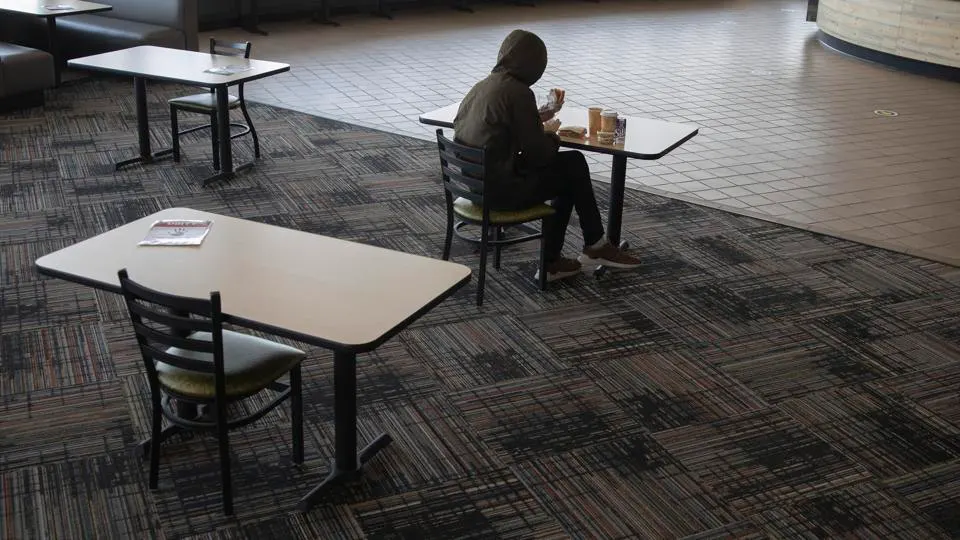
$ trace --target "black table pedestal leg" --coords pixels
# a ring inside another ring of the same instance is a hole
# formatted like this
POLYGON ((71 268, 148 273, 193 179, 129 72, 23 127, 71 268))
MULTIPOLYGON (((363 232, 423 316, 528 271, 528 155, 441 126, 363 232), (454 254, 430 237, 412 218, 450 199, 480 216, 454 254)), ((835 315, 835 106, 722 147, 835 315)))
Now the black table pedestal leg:
POLYGON ((622 248, 628 248, 627 242, 621 242, 622 215, 625 192, 626 172, 626 167, 627 159, 625 156, 615 155, 613 159, 610 188, 607 231, 608 229, 608 238, 612 244, 618 245, 622 248))
POLYGON ((62 72, 64 60, 61 56, 56 33, 56 17, 47 17, 48 44, 49 52, 52 56, 54 60, 54 69, 55 87, 59 87, 62 80, 62 72))
MULTIPOLYGON (((614 154, 613 159, 610 187, 607 232, 607 237, 611 244, 617 245, 624 250, 630 246, 627 241, 621 241, 622 218, 625 190, 627 157, 614 154)), ((594 276, 600 278, 605 275, 607 268, 599 265, 594 272, 594 276)))
POLYGON ((156 152, 151 151, 150 133, 146 97, 146 80, 142 77, 134 77, 134 85, 135 101, 137 120, 137 128, 139 151, 139 155, 135 157, 120 161, 115 164, 115 170, 118 170, 128 165, 139 163, 152 163, 156 158, 172 154, 172 149, 166 149, 156 152))
POLYGON ((203 181, 203 186, 215 181, 229 179, 235 175, 232 156, 232 148, 231 144, 228 102, 228 88, 224 84, 215 88, 217 107, 216 121, 217 125, 217 131, 220 135, 218 141, 220 161, 221 168, 219 172, 207 178, 203 181))
POLYGON ((331 469, 327 477, 298 502, 298 510, 307 512, 320 501, 328 490, 343 482, 357 479, 361 473, 362 466, 393 441, 385 432, 357 453, 356 360, 356 353, 336 352, 334 356, 334 387, 335 397, 334 401, 335 429, 335 457, 331 464, 331 469))

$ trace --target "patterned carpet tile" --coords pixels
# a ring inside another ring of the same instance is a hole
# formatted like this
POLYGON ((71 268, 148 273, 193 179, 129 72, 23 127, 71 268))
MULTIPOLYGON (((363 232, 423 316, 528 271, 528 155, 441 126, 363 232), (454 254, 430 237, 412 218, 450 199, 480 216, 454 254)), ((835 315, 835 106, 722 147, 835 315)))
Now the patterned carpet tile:
POLYGON ((250 519, 219 527, 211 531, 194 535, 181 536, 178 540, 288 540, 292 538, 341 540, 352 540, 363 537, 363 532, 349 507, 344 506, 321 506, 314 509, 309 513, 282 513, 273 517, 262 519, 250 519))
POLYGON ((444 387, 454 391, 483 386, 509 380, 559 371, 566 367, 538 337, 524 326, 514 316, 498 315, 479 320, 413 329, 405 333, 400 339, 410 348, 413 355, 427 365, 435 377, 444 387))
POLYGON ((922 512, 925 517, 948 533, 951 538, 960 537, 960 460, 956 460, 935 466, 888 481, 889 486, 922 512))
POLYGON ((514 539, 560 539, 569 538, 557 520, 540 505, 536 499, 514 475, 507 471, 491 471, 482 477, 450 482, 431 488, 368 501, 351 507, 368 539, 415 539, 438 538, 484 539, 491 538, 514 539))
POLYGON ((517 463, 534 458, 610 441, 644 431, 639 423, 605 395, 594 382, 572 370, 549 375, 530 377, 460 392, 451 397, 477 435, 503 463, 517 463))
POLYGON ((18 281, 16 287, 5 287, 0 295, 0 334, 15 333, 71 324, 97 323, 98 317, 93 290, 58 280, 36 280, 36 276, 30 276, 28 280, 18 281))
POLYGON ((918 406, 900 401, 880 391, 854 387, 829 390, 780 404, 782 409, 846 455, 853 456, 860 465, 867 468, 878 478, 891 478, 951 460, 960 458, 960 429, 918 406))
POLYGON ((116 381, 100 382, 13 394, 4 394, 0 400, 0 414, 4 426, 0 433, 0 467, 5 471, 13 471, 19 468, 90 457, 106 453, 120 453, 136 440, 129 419, 129 410, 120 386, 116 381))
POLYGON ((577 363, 630 356, 642 352, 678 348, 684 343, 655 319, 621 301, 608 300, 604 302, 583 306, 580 310, 558 309, 531 313, 521 317, 522 321, 542 338, 559 357, 577 363))
MULTIPOLYGON (((76 241, 78 231, 73 222, 70 209, 59 208, 27 213, 19 213, 14 217, 6 218, 0 221, 0 243, 3 247, 4 259, 11 261, 9 266, 4 266, 4 279, 8 280, 14 277, 21 279, 29 275, 14 271, 19 270, 32 273, 32 260, 26 267, 22 262, 27 250, 34 249, 30 244, 37 243, 61 241, 71 243, 76 241)), ((0 176, 0 186, 4 180, 0 176)))
MULTIPOLYGON (((34 270, 36 260, 44 255, 75 244, 75 238, 50 235, 48 238, 28 240, 21 242, 0 242, 0 284, 5 287, 12 287, 24 276, 30 275, 34 270)), ((46 228, 47 224, 45 219, 35 226, 46 228)))
POLYGON ((956 406, 960 395, 960 363, 952 363, 947 365, 888 379, 870 386, 879 392, 885 394, 895 394, 906 398, 916 403, 957 427, 960 427, 960 407, 956 406))
POLYGON ((655 439, 708 489, 741 515, 752 515, 769 507, 781 505, 812 491, 828 489, 861 481, 867 477, 867 472, 796 421, 776 409, 767 409, 703 425, 681 428, 654 434, 655 439))
POLYGON ((709 530, 683 537, 683 540, 764 540, 772 537, 766 534, 757 526, 751 522, 747 521, 740 521, 709 530))
POLYGON ((700 353, 712 364, 720 367, 723 373, 754 390, 770 403, 777 403, 783 400, 831 388, 861 383, 899 374, 903 369, 902 365, 891 362, 883 356, 832 346, 822 341, 800 326, 786 326, 767 334, 741 337, 716 342, 700 353))
POLYGON ((517 475, 537 498, 561 521, 574 538, 677 538, 700 531, 717 528, 735 520, 732 514, 700 485, 682 466, 647 434, 632 435, 564 453, 536 458, 516 465, 517 475))
POLYGON ((112 454, 101 445, 96 455, 58 460, 49 460, 43 465, 14 468, 4 466, 0 478, 0 537, 14 539, 51 538, 162 538, 159 524, 150 510, 152 504, 140 467, 140 460, 124 450, 112 454))
POLYGON ((763 512, 753 519, 773 537, 780 538, 814 537, 819 538, 862 538, 943 539, 949 538, 940 527, 932 526, 923 519, 915 515, 911 508, 891 490, 882 488, 870 481, 861 484, 825 492, 815 492, 796 501, 763 512))
POLYGON ((857 259, 842 259, 813 265, 820 272, 829 275, 853 288, 869 298, 894 303, 905 302, 926 296, 931 290, 950 290, 953 284, 932 274, 928 269, 918 265, 891 264, 890 258, 875 254, 871 255, 857 259))
POLYGON ((640 354, 592 364, 584 368, 584 372, 602 388, 609 398, 625 410, 644 427, 653 432, 689 425, 710 422, 767 407, 767 403, 737 380, 726 376, 704 362, 694 353, 682 351, 666 351, 640 354))
MULTIPOLYGON (((925 332, 952 346, 954 351, 960 350, 960 325, 956 324, 960 316, 960 291, 954 288, 948 291, 927 295, 921 299, 905 302, 884 308, 894 317, 899 317, 925 332)), ((960 356, 954 352, 954 357, 960 356)))
POLYGON ((10 396, 41 389, 64 387, 112 380, 115 375, 115 368, 101 327, 96 324, 66 324, 61 326, 36 328, 22 331, 0 334, 0 358, 5 358, 0 364, 0 396, 10 396))

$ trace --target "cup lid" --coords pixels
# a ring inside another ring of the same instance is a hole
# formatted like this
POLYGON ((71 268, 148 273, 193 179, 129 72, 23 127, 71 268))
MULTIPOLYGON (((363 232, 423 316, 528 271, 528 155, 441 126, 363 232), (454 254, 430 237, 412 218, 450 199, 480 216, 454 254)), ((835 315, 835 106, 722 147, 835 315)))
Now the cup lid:
POLYGON ((602 115, 602 116, 611 117, 615 117, 617 116, 617 112, 613 110, 603 110, 602 115))

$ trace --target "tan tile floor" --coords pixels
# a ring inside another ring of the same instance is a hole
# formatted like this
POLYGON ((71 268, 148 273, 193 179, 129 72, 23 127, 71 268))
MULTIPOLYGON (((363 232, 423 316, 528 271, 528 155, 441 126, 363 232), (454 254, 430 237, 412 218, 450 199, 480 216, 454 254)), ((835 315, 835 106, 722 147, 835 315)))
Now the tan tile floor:
MULTIPOLYGON (((265 24, 269 37, 252 36, 239 30, 222 31, 219 35, 254 40, 254 57, 290 62, 292 72, 250 85, 247 96, 255 100, 429 140, 433 130, 417 123, 418 114, 457 100, 492 67, 500 41, 510 29, 521 27, 540 33, 550 48, 550 65, 538 90, 556 86, 566 88, 569 103, 582 106, 599 104, 633 115, 700 124, 701 135, 659 162, 630 162, 628 176, 633 186, 960 265, 960 85, 902 73, 828 51, 815 40, 816 24, 804 22, 806 0, 690 0, 577 2, 546 0, 534 9, 487 3, 473 15, 440 8, 402 12, 392 21, 360 16, 341 18, 341 29, 299 22, 265 24), (898 111, 896 118, 874 115, 878 109, 898 111)), ((607 176, 610 168, 609 158, 592 156, 590 165, 595 174, 607 176)))

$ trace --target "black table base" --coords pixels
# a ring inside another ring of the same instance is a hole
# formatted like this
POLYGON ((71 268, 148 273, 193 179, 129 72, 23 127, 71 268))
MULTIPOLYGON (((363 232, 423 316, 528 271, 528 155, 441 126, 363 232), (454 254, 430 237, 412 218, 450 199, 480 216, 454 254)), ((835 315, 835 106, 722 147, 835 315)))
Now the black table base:
MULTIPOLYGON (((622 249, 629 249, 629 242, 621 240, 623 206, 625 193, 627 156, 613 155, 609 199, 607 234, 608 241, 622 249)), ((601 279, 609 268, 602 266, 597 266, 594 271, 594 276, 601 279)))
MULTIPOLYGON (((139 163, 149 164, 161 157, 172 155, 173 149, 165 149, 152 153, 150 137, 146 95, 146 79, 142 77, 134 77, 134 88, 136 108, 139 155, 116 163, 114 168, 118 169, 129 165, 139 163)), ((220 137, 218 148, 219 160, 221 168, 217 173, 203 180, 203 185, 218 181, 233 178, 238 171, 252 167, 255 162, 248 162, 234 169, 232 151, 232 136, 220 137)), ((218 133, 230 133, 230 127, 228 103, 228 87, 218 85, 215 89, 217 104, 216 120, 218 128, 218 133)))
POLYGON ((331 464, 330 472, 326 478, 299 501, 297 508, 301 511, 307 512, 331 490, 344 482, 354 481, 359 478, 363 466, 379 452, 392 443, 392 438, 386 432, 380 435, 358 453, 357 448, 356 366, 356 353, 340 351, 334 353, 334 383, 335 457, 331 464))
POLYGON ((297 509, 304 512, 309 511, 331 490, 346 482, 358 481, 362 473, 362 467, 379 452, 391 444, 393 440, 389 434, 383 433, 372 442, 361 450, 356 457, 357 464, 351 468, 343 469, 338 466, 336 458, 331 461, 329 474, 324 480, 299 501, 297 509))
POLYGON ((141 163, 148 164, 152 163, 163 157, 172 155, 174 149, 170 148, 148 154, 144 156, 138 156, 120 161, 115 163, 115 170, 118 170, 129 165, 141 163))

